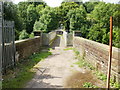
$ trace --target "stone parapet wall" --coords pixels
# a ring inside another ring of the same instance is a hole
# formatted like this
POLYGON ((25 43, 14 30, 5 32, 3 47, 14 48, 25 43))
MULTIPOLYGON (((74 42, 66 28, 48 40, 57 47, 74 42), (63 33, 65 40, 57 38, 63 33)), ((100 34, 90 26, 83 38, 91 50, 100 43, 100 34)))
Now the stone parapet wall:
POLYGON ((56 37, 56 31, 53 31, 49 33, 42 33, 42 45, 44 46, 48 46, 53 42, 56 37))
POLYGON ((16 47, 16 59, 17 61, 20 60, 27 58, 34 53, 39 52, 41 47, 41 41, 40 36, 38 36, 36 37, 31 39, 27 39, 23 40, 15 41, 16 47))
MULTIPOLYGON (((75 48, 79 51, 81 56, 85 58, 85 60, 86 60, 90 63, 97 69, 106 74, 107 74, 107 70, 109 55, 109 46, 104 44, 99 43, 94 41, 89 40, 79 37, 74 37, 73 43, 73 47, 75 48)), ((111 74, 112 72, 112 78, 113 76, 115 80, 120 82, 120 49, 118 48, 113 47, 113 51, 111 52, 113 52, 112 61, 112 70, 111 74)))
POLYGON ((53 32, 48 33, 49 37, 49 44, 55 39, 56 35, 56 31, 51 31, 53 32))

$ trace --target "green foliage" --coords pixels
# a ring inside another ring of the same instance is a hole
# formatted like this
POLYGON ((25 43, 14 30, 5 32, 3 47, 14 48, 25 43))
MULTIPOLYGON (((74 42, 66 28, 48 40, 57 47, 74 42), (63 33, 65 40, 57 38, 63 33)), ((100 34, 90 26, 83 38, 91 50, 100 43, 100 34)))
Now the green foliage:
POLYGON ((79 7, 79 5, 74 2, 65 2, 63 3, 62 3, 60 7, 59 7, 57 11, 58 11, 58 15, 60 20, 60 24, 63 24, 64 28, 65 29, 69 30, 70 21, 69 23, 68 19, 67 14, 70 10, 74 10, 74 9, 79 7))
POLYGON ((52 30, 54 30, 62 25, 63 25, 63 29, 68 30, 66 31, 80 30, 81 32, 82 37, 102 43, 107 44, 109 44, 109 22, 110 16, 113 16, 113 46, 120 48, 119 36, 120 26, 119 21, 120 23, 120 4, 113 4, 101 2, 98 1, 100 0, 91 0, 88 2, 82 3, 81 0, 64 0, 61 5, 61 6, 53 8, 51 8, 48 6, 43 2, 21 2, 16 5, 11 2, 5 2, 4 5, 4 18, 7 20, 11 20, 15 21, 16 36, 16 40, 18 39, 21 31, 25 29, 28 34, 29 32, 29 34, 35 30, 41 30, 45 32, 49 32, 52 30))
POLYGON ((39 5, 36 7, 36 11, 39 15, 40 18, 41 15, 41 11, 45 8, 44 5, 39 5))
POLYGON ((41 23, 38 21, 36 21, 33 28, 34 28, 34 31, 40 31, 41 29, 40 25, 41 27, 41 23))
POLYGON ((113 45, 116 47, 120 48, 120 35, 119 37, 120 32, 120 28, 116 27, 114 27, 113 30, 113 45))
POLYGON ((4 12, 3 16, 4 14, 4 19, 7 20, 16 22, 15 23, 15 30, 16 34, 15 39, 18 40, 19 36, 18 32, 19 32, 24 29, 23 26, 24 28, 23 23, 23 22, 21 18, 20 16, 19 18, 19 14, 17 13, 19 13, 17 5, 13 4, 15 3, 9 2, 4 2, 4 12))
POLYGON ((95 7, 98 3, 99 2, 85 2, 84 5, 86 9, 87 13, 91 13, 93 11, 95 7))
POLYGON ((119 18, 119 14, 120 14, 118 10, 120 9, 120 6, 118 5, 111 4, 109 3, 107 4, 103 2, 99 2, 98 5, 96 5, 94 9, 89 16, 89 18, 92 24, 89 30, 89 33, 87 37, 88 38, 95 41, 106 44, 109 44, 109 22, 110 16, 113 16, 114 20, 114 33, 113 38, 114 36, 113 40, 114 44, 113 45, 117 47, 119 47, 119 43, 118 39, 119 41, 118 36, 120 35, 118 35, 120 28, 119 30, 119 25, 117 20, 119 20, 120 16, 119 18))
POLYGON ((36 21, 34 26, 34 30, 41 30, 47 32, 51 32, 49 31, 54 30, 58 28, 58 19, 56 14, 55 13, 55 9, 54 8, 46 7, 43 11, 42 9, 41 16, 39 19, 39 21, 36 21))
POLYGON ((30 69, 34 69, 33 68, 39 61, 43 60, 47 57, 53 53, 49 52, 41 52, 36 54, 35 54, 31 56, 26 60, 24 62, 18 63, 17 67, 11 72, 13 73, 12 76, 7 75, 9 76, 4 76, 4 80, 2 84, 3 88, 23 88, 26 83, 33 78, 33 77, 35 73, 33 70, 30 69), (14 75, 14 79, 13 77, 14 75))
POLYGON ((95 68, 89 63, 83 59, 81 58, 79 58, 79 61, 73 64, 76 64, 80 67, 85 67, 90 69, 91 70, 95 70, 95 68))
POLYGON ((65 51, 69 50, 73 50, 73 48, 66 48, 64 49, 65 51))
POLYGON ((31 33, 29 36, 29 38, 34 38, 34 33, 31 33))
POLYGON ((20 32, 19 40, 25 39, 29 38, 29 34, 25 31, 27 30, 24 30, 20 32))
POLYGON ((107 80, 107 76, 104 74, 98 71, 95 72, 95 73, 98 79, 105 81, 107 80))
POLYGON ((120 88, 120 83, 116 82, 115 83, 111 77, 110 81, 110 85, 114 88, 120 88))
POLYGON ((80 56, 80 52, 74 49, 73 49, 76 56, 76 58, 80 61, 78 61, 75 63, 73 64, 76 64, 80 67, 85 67, 90 69, 91 70, 95 70, 95 67, 93 66, 85 60, 83 59, 85 58, 80 56))
POLYGON ((73 10, 70 10, 67 15, 68 19, 68 21, 70 24, 69 28, 70 26, 70 31, 77 30, 81 31, 82 36, 85 37, 87 33, 87 26, 88 28, 87 22, 86 15, 87 17, 86 13, 87 14, 84 6, 82 4, 80 7, 73 10))
POLYGON ((78 56, 80 55, 80 52, 75 50, 74 51, 75 55, 78 56))
POLYGON ((120 83, 114 83, 113 86, 115 88, 119 88, 120 90, 120 83))
POLYGON ((31 33, 33 31, 33 27, 36 20, 39 19, 38 15, 36 11, 36 9, 33 4, 32 4, 28 6, 27 11, 27 27, 26 28, 28 33, 31 33))
POLYGON ((98 88, 98 87, 89 82, 87 82, 83 84, 83 87, 88 88, 98 88))

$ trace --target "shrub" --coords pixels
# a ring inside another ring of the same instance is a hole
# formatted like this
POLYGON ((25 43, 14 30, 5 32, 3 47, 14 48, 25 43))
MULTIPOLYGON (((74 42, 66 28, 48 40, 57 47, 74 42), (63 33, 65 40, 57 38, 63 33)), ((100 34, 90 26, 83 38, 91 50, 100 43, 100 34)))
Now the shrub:
POLYGON ((34 38, 34 33, 31 33, 29 36, 29 38, 34 38))
POLYGON ((25 39, 29 38, 29 34, 25 31, 27 30, 24 30, 20 32, 19 40, 25 39))

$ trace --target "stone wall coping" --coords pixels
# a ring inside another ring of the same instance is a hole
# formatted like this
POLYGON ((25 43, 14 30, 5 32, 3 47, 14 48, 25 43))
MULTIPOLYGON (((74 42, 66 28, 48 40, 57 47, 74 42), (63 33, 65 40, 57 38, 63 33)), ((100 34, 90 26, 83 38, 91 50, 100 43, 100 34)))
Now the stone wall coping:
POLYGON ((36 36, 33 38, 26 39, 22 40, 19 40, 15 41, 15 44, 28 41, 33 40, 39 38, 40 38, 40 36, 36 36))
MULTIPOLYGON (((94 41, 90 40, 80 37, 75 36, 75 38, 76 38, 89 42, 93 44, 98 45, 98 48, 101 47, 108 51, 109 49, 109 45, 108 45, 94 41)), ((120 48, 112 47, 113 49, 113 51, 120 53, 120 48)))

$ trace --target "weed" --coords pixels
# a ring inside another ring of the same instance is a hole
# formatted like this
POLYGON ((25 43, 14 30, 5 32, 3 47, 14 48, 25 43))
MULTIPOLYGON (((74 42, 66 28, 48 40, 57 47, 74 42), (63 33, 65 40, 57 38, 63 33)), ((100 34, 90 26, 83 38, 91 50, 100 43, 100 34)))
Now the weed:
POLYGON ((72 64, 70 67, 74 67, 72 64))
POLYGON ((112 81, 114 80, 112 79, 110 79, 110 85, 114 88, 120 88, 120 83, 112 81))
POLYGON ((89 82, 87 82, 83 84, 83 87, 88 88, 98 88, 98 87, 89 82))
POLYGON ((58 37, 62 37, 64 35, 57 35, 58 37))
POLYGON ((74 50, 75 55, 78 56, 79 56, 80 52, 78 51, 76 51, 74 50))
POLYGON ((114 88, 119 88, 120 90, 120 83, 115 82, 113 85, 114 88))
POLYGON ((71 50, 73 50, 73 48, 68 48, 64 49, 64 51, 71 50))
MULTIPOLYGON (((86 67, 92 70, 94 70, 94 71, 93 75, 94 73, 97 77, 99 79, 103 81, 106 81, 107 80, 107 76, 104 74, 96 70, 95 67, 94 67, 89 63, 86 61, 85 61, 84 57, 80 57, 79 52, 74 49, 73 49, 77 59, 79 59, 79 61, 73 64, 76 64, 80 67, 86 67)), ((111 83, 110 83, 112 87, 116 88, 120 88, 120 83, 113 82, 112 78, 111 81, 111 83)), ((85 83, 84 86, 86 87, 92 84, 88 83, 85 83)))
POLYGON ((94 73, 97 77, 99 79, 105 81, 107 80, 107 76, 104 74, 98 71, 95 71, 94 73))
POLYGON ((51 55, 51 52, 42 52, 35 54, 31 56, 26 60, 22 63, 19 63, 13 71, 13 75, 11 76, 7 75, 10 77, 4 76, 3 84, 2 82, 3 86, 3 88, 20 88, 24 87, 25 84, 30 80, 31 80, 35 73, 35 71, 31 71, 31 70, 34 66, 36 64, 40 61, 43 60, 50 55, 51 55))
POLYGON ((86 67, 90 69, 90 70, 94 70, 95 68, 89 63, 83 59, 79 56, 80 57, 76 57, 80 60, 77 62, 73 64, 76 64, 80 67, 86 67))
POLYGON ((51 48, 49 48, 49 50, 54 50, 51 48))

